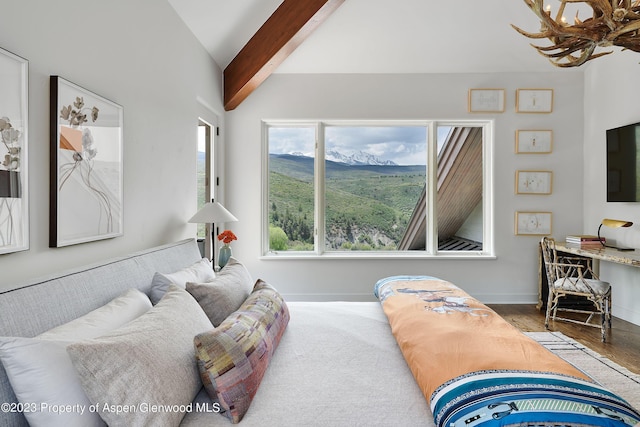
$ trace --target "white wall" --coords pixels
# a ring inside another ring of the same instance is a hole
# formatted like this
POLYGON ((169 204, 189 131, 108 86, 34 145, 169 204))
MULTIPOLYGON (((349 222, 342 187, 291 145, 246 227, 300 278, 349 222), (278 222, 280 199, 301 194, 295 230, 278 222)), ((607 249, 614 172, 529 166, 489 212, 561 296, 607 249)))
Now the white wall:
MULTIPOLYGON (((640 203, 606 203, 606 133, 607 129, 640 121, 640 87, 634 83, 640 70, 638 53, 628 52, 619 52, 593 61, 588 67, 585 74, 584 135, 584 168, 585 172, 584 191, 584 231, 594 233, 603 218, 623 219, 633 221, 635 225, 627 229, 614 230, 603 227, 602 234, 624 246, 640 248, 640 203)), ((600 262, 600 277, 612 283, 613 294, 612 298, 614 315, 640 325, 640 268, 600 262)))
POLYGON ((27 1, 3 1, 0 16, 0 46, 29 60, 29 118, 30 250, 0 256, 0 290, 14 287, 21 281, 61 270, 195 235, 195 225, 185 223, 196 210, 196 133, 198 114, 202 107, 199 97, 218 114, 222 112, 222 72, 166 1, 146 0, 119 0, 78 2, 67 0, 31 0, 27 1), (55 249, 48 248, 49 214, 49 75, 59 75, 124 107, 124 237, 55 249))
POLYGON ((458 230, 456 233, 457 236, 471 240, 481 242, 483 239, 483 221, 482 202, 480 202, 458 230))
POLYGON ((555 71, 551 73, 418 75, 302 75, 274 74, 236 110, 226 114, 227 162, 227 191, 226 206, 240 219, 230 226, 240 239, 233 243, 234 254, 248 266, 253 275, 269 281, 290 299, 371 299, 373 286, 378 279, 394 274, 429 274, 450 280, 486 302, 533 302, 537 300, 537 237, 514 236, 514 211, 553 211, 553 231, 556 236, 582 231, 582 215, 574 207, 582 206, 583 78, 581 73, 555 71), (426 260, 280 259, 261 259, 261 119, 416 119, 421 118, 446 119, 495 118, 494 175, 496 259, 472 260, 426 260), (505 88, 507 94, 506 113, 492 115, 467 113, 467 93, 469 88, 505 88), (555 106, 552 114, 515 114, 515 94, 517 88, 554 88, 555 106), (546 196, 514 195, 515 171, 519 169, 541 169, 554 171, 553 194, 546 196), (516 129, 552 129, 555 141, 553 153, 544 155, 515 155, 514 150, 516 129))

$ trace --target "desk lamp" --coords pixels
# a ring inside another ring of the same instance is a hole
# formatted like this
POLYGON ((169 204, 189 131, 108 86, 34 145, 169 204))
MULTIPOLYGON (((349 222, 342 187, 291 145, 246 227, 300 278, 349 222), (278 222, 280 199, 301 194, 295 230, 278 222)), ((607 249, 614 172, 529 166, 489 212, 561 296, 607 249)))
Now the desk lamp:
POLYGON ((604 225, 608 227, 614 228, 629 227, 633 225, 633 222, 621 220, 609 219, 603 219, 598 229, 598 239, 603 247, 607 247, 616 249, 620 251, 632 251, 635 249, 633 248, 619 247, 615 246, 605 245, 600 236, 600 231, 602 226, 604 225))
MULTIPOLYGON (((187 222, 192 223, 211 223, 212 225, 211 231, 212 245, 213 246, 215 239, 215 232, 213 226, 214 223, 220 223, 237 221, 239 220, 218 202, 208 202, 187 222)), ((216 264, 214 259, 213 259, 214 265, 216 264)))

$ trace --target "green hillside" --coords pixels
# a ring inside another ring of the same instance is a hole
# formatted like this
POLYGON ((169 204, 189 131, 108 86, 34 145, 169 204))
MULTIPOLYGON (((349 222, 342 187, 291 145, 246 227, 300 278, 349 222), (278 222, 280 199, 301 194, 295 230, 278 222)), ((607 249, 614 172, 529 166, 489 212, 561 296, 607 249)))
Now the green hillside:
MULTIPOLYGON (((425 166, 350 166, 339 163, 326 162, 326 206, 327 238, 329 249, 377 250, 394 249, 404 232, 425 182, 425 166)), ((313 160, 307 157, 295 156, 270 156, 270 224, 283 229, 288 238, 287 250, 313 250, 313 160)))

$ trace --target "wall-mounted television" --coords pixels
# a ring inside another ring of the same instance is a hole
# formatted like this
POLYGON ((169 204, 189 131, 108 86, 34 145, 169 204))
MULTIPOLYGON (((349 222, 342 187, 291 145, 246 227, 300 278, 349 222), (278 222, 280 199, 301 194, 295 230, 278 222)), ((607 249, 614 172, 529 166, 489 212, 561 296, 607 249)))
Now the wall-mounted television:
POLYGON ((607 161, 607 202, 636 202, 640 201, 640 123, 635 123, 607 130, 606 135, 607 151, 606 155, 607 161))

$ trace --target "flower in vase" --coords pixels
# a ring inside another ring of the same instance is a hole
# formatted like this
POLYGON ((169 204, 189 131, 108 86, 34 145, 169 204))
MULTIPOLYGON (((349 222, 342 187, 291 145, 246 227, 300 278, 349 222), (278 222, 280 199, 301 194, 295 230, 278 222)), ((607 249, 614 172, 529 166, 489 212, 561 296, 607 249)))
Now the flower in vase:
POLYGON ((217 236, 218 240, 222 241, 225 245, 227 245, 238 238, 236 236, 232 231, 228 230, 225 230, 217 236))

